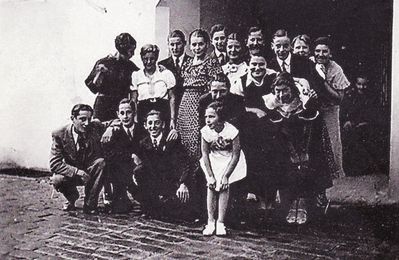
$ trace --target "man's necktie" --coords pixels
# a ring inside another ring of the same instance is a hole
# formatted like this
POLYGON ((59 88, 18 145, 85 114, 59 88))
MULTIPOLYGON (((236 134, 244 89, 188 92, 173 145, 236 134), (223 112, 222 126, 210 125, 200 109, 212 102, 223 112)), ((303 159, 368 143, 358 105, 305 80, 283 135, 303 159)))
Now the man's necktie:
POLYGON ((224 55, 225 54, 221 53, 218 58, 220 64, 224 64, 224 55))
POLYGON ((153 139, 153 146, 156 151, 158 148, 158 143, 156 139, 153 139))
POLYGON ((180 65, 179 62, 180 64, 179 58, 180 57, 176 57, 175 66, 177 72, 180 73, 180 65))
POLYGON ((129 129, 127 129, 127 134, 129 138, 129 140, 133 140, 133 136, 131 130, 129 129))
POLYGON ((82 135, 78 135, 77 140, 77 158, 79 162, 83 165, 86 159, 86 153, 87 145, 86 138, 82 135))
POLYGON ((283 72, 287 72, 287 67, 286 69, 287 64, 284 60, 282 63, 282 70, 283 72))

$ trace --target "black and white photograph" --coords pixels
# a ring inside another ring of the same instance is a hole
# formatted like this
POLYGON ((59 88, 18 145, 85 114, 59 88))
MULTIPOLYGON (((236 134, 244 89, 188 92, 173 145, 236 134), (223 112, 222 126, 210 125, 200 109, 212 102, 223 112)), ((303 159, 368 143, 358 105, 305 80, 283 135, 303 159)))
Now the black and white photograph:
POLYGON ((399 92, 399 23, 399 4, 393 0, 24 0, 0 0, 0 75, 2 79, 0 103, 0 259, 360 259, 399 259, 399 92))

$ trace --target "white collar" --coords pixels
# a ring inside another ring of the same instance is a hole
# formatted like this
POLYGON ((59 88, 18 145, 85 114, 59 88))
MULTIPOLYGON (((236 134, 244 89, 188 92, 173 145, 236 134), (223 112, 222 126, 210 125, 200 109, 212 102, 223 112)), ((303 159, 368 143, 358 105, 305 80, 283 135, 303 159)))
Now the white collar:
POLYGON ((157 141, 157 145, 159 146, 162 138, 163 137, 163 133, 161 131, 161 133, 158 137, 154 138, 152 137, 151 135, 151 139, 152 143, 154 143, 154 139, 157 141))
POLYGON ((285 60, 283 60, 279 59, 277 55, 276 57, 280 67, 282 66, 283 62, 285 62, 286 66, 289 67, 290 67, 291 61, 291 54, 290 52, 285 60))
MULTIPOLYGON (((182 55, 177 58, 179 58, 179 62, 180 68, 182 64, 184 59, 185 53, 182 54, 182 55)), ((174 64, 175 66, 176 62, 177 57, 176 57, 172 55, 171 56, 174 64)))
POLYGON ((72 129, 71 129, 74 141, 75 146, 76 145, 78 140, 78 136, 79 136, 77 132, 76 134, 75 128, 72 124, 72 129))
POLYGON ((215 54, 218 59, 222 53, 225 59, 226 57, 226 53, 224 52, 217 51, 219 50, 215 47, 214 48, 215 54))
POLYGON ((135 127, 135 126, 134 122, 130 128, 128 128, 124 126, 123 125, 123 129, 124 129, 127 134, 129 130, 130 132, 133 136, 133 131, 135 127))
POLYGON ((253 82, 256 86, 260 86, 263 85, 264 78, 268 75, 276 73, 277 72, 271 69, 266 68, 266 72, 264 76, 261 81, 261 82, 256 81, 252 76, 250 71, 248 70, 246 85, 247 86, 248 86, 253 82))

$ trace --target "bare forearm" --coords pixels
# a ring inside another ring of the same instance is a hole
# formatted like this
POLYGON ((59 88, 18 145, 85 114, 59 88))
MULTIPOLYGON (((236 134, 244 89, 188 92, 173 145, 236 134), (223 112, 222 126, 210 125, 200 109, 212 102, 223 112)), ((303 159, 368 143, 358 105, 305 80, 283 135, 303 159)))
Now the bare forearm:
POLYGON ((331 99, 333 101, 338 103, 342 101, 344 95, 343 91, 338 90, 334 89, 331 85, 331 83, 324 82, 324 86, 325 86, 326 93, 329 99, 331 99))
POLYGON ((171 121, 175 122, 176 119, 175 114, 176 110, 175 112, 175 96, 172 90, 170 90, 169 93, 169 101, 170 109, 171 121))
POLYGON ((237 164, 239 160, 239 153, 238 156, 235 154, 234 153, 229 163, 223 176, 226 176, 224 177, 229 178, 237 165, 237 164))

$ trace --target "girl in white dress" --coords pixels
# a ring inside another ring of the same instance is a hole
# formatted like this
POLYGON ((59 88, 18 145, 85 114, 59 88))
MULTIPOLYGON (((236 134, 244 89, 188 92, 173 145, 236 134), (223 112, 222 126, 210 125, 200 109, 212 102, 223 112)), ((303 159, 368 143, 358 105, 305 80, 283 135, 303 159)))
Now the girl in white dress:
POLYGON ((201 129, 201 141, 202 157, 200 161, 201 166, 205 174, 207 181, 207 199, 208 223, 203 231, 204 235, 210 236, 216 231, 216 235, 222 236, 226 234, 226 229, 224 224, 225 216, 227 210, 229 197, 229 184, 243 179, 246 175, 247 167, 245 157, 240 147, 239 132, 234 126, 229 123, 224 121, 223 116, 223 104, 220 102, 214 102, 207 106, 205 113, 206 126, 201 129), (217 223, 215 220, 217 207, 218 209, 218 214, 217 223))

